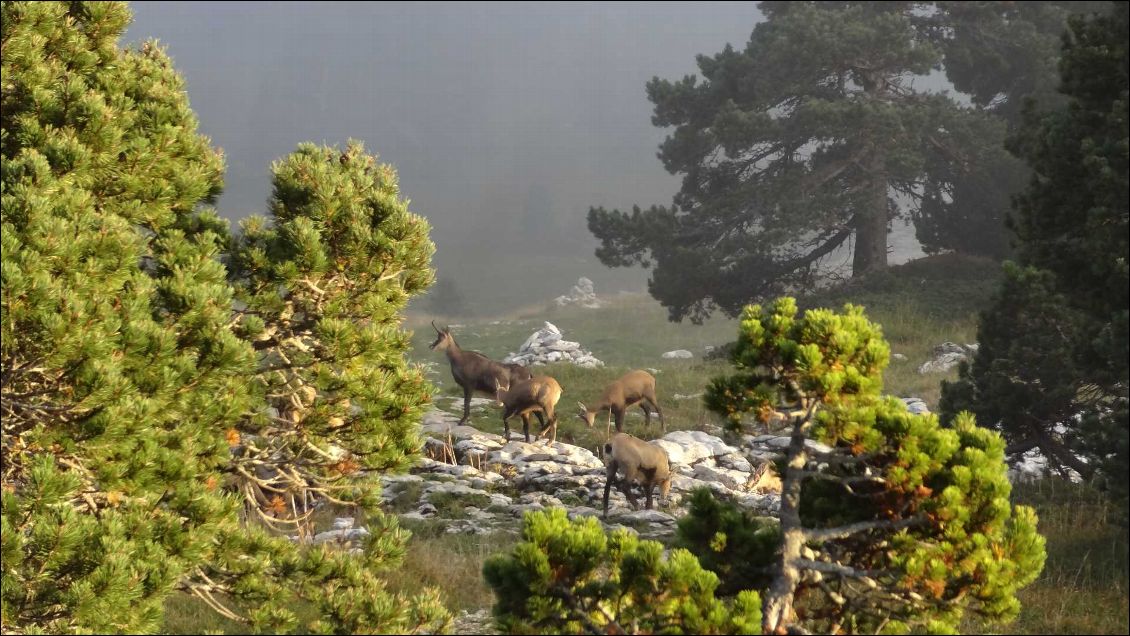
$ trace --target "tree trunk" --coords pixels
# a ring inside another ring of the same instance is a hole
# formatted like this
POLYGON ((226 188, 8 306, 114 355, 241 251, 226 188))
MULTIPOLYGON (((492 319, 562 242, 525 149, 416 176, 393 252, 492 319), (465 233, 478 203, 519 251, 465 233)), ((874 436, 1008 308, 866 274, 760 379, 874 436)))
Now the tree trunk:
POLYGON ((880 158, 873 164, 869 198, 866 208, 856 213, 854 220, 856 239, 853 260, 853 276, 858 276, 867 272, 887 268, 888 180, 880 158))
POLYGON ((763 634, 783 634, 787 632, 794 618, 793 602, 796 589, 800 581, 801 572, 797 566, 804 544, 804 533, 799 514, 801 489, 804 477, 803 473, 808 457, 805 443, 811 420, 811 412, 802 419, 798 418, 794 425, 791 440, 787 452, 787 466, 782 486, 780 513, 780 526, 782 533, 782 550, 775 577, 763 599, 763 634))

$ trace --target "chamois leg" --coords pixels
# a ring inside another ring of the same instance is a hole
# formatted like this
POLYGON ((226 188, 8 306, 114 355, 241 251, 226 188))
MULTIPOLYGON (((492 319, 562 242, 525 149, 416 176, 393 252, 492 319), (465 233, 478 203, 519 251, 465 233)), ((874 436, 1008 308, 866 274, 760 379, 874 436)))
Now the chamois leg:
MULTIPOLYGON (((610 489, 613 482, 616 478, 617 471, 619 466, 615 459, 610 459, 607 466, 606 477, 606 483, 603 496, 603 516, 607 517, 610 489)), ((609 452, 606 445, 606 452, 609 452)))
POLYGON ((646 509, 652 509, 653 503, 653 493, 655 482, 655 476, 657 471, 655 468, 649 469, 641 468, 640 473, 643 478, 641 485, 646 496, 646 509))
POLYGON ((538 434, 538 439, 545 435, 548 428, 543 410, 534 411, 534 415, 538 418, 541 433, 538 434))
POLYGON ((557 428, 557 415, 550 416, 549 422, 541 431, 538 436, 540 438, 546 434, 552 428, 552 439, 549 440, 551 445, 556 442, 557 428))
POLYGON ((464 406, 462 418, 459 420, 458 425, 463 425, 469 418, 470 406, 472 394, 472 389, 469 387, 464 387, 464 406))
POLYGON ((620 481, 620 488, 628 500, 633 510, 639 510, 638 501, 633 492, 633 487, 638 477, 637 470, 626 467, 625 475, 620 481))
POLYGON ((507 444, 510 439, 510 429, 508 421, 512 414, 506 411, 504 411, 502 419, 504 426, 504 438, 507 444))
POLYGON ((646 402, 641 400, 638 405, 643 412, 645 416, 645 426, 649 428, 650 426, 650 411, 646 405, 646 402))
POLYGON ((530 419, 528 413, 521 414, 521 419, 523 424, 523 428, 524 438, 526 443, 530 443, 529 427, 530 423, 530 419))
POLYGON ((622 409, 614 411, 615 424, 617 432, 623 432, 623 422, 626 409, 622 409))
POLYGON ((649 404, 651 408, 657 412, 659 418, 662 432, 666 432, 666 428, 664 419, 661 408, 659 406, 657 400, 653 397, 648 396, 644 398, 644 401, 649 404))

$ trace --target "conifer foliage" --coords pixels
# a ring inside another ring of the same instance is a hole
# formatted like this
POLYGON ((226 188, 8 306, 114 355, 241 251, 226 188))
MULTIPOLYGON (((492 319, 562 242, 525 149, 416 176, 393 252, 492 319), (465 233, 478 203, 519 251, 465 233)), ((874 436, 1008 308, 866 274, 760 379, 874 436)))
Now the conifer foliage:
POLYGON ((1130 213, 1130 153, 1128 117, 1128 12, 1126 3, 1114 3, 1108 14, 1072 18, 1063 42, 1060 91, 1067 102, 1063 108, 1044 112, 1029 110, 1023 130, 1012 140, 1013 149, 1029 162, 1034 174, 1027 190, 1016 198, 1012 225, 1017 234, 1017 265, 1009 265, 1001 290, 981 318, 978 336, 983 345, 971 366, 962 367, 960 381, 943 386, 942 410, 949 416, 961 409, 973 410, 999 427, 1018 451, 1038 446, 1054 465, 1072 468, 1087 477, 1098 470, 1124 510, 1128 507, 1127 486, 1130 467, 1130 338, 1130 213))
POLYGON ((741 592, 726 602, 715 597, 718 576, 703 569, 692 554, 679 548, 665 558, 660 542, 641 540, 623 528, 607 536, 598 520, 592 516, 570 521, 565 510, 560 508, 530 513, 525 518, 521 543, 509 554, 493 557, 484 565, 484 576, 498 596, 493 615, 504 633, 585 634, 760 634, 760 603, 756 592, 741 592))
POLYGON ((2 631, 146 633, 160 630, 164 603, 175 590, 190 592, 227 616, 261 630, 327 632, 413 632, 443 629, 447 616, 433 592, 409 599, 386 592, 381 577, 402 559, 406 537, 393 520, 370 511, 376 491, 360 471, 402 469, 420 446, 415 425, 430 388, 402 359, 406 344, 396 316, 409 297, 431 283, 429 227, 400 200, 394 173, 352 144, 343 152, 306 145, 276 166, 272 226, 253 220, 235 241, 209 204, 221 189, 223 158, 198 131, 181 79, 155 42, 124 52, 116 44, 131 18, 124 3, 4 3, 2 11, 2 340, 2 631), (315 503, 349 501, 372 533, 355 554, 297 545, 270 528, 296 529, 315 503))
MULTIPOLYGON (((843 314, 817 308, 799 316, 793 299, 784 297, 768 307, 750 306, 743 312, 738 343, 733 354, 738 373, 714 380, 706 396, 707 405, 740 427, 749 412, 760 422, 787 416, 792 438, 783 460, 779 545, 769 570, 732 570, 734 575, 753 579, 728 582, 728 588, 763 585, 763 631, 774 634, 795 627, 821 633, 921 630, 952 632, 967 609, 993 620, 1011 620, 1020 609, 1015 593, 1040 574, 1045 556, 1043 539, 1036 531, 1036 513, 1027 507, 1010 505, 1003 441, 996 433, 977 427, 971 414, 963 413, 949 430, 940 427, 934 414, 910 414, 900 400, 880 397, 881 377, 890 353, 878 326, 868 321, 859 307, 846 306, 843 314)), ((771 537, 775 531, 759 521, 700 504, 692 510, 699 518, 681 524, 682 539, 701 553, 731 550, 727 536, 771 537)))
POLYGON ((240 377, 251 369, 252 350, 228 330, 232 294, 216 256, 223 247, 213 213, 194 209, 220 191, 223 160, 197 131, 181 82, 164 53, 152 43, 124 53, 115 45, 130 16, 122 4, 4 3, 3 8, 2 175, 3 329, 3 630, 148 632, 158 628, 162 602, 174 584, 200 560, 233 508, 217 487, 216 472, 227 460, 227 447, 218 433, 251 405, 240 377))
POLYGON ((313 502, 356 503, 370 510, 379 500, 379 471, 405 469, 422 444, 417 427, 432 389, 418 368, 409 367, 402 354, 408 349, 407 333, 399 329, 399 314, 411 295, 422 292, 434 281, 429 259, 434 251, 425 219, 409 212, 399 193, 395 170, 365 154, 362 144, 351 141, 343 152, 306 143, 273 167, 274 190, 270 203, 270 222, 258 216, 243 222, 243 232, 234 247, 231 265, 240 303, 238 328, 260 355, 255 375, 259 393, 271 406, 242 421, 231 439, 236 449, 235 470, 250 510, 271 525, 301 525, 313 502))

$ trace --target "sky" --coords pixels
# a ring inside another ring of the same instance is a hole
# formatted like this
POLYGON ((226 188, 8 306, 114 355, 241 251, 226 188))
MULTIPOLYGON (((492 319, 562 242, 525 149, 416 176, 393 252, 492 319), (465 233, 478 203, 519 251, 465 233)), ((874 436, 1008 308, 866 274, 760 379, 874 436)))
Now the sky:
POLYGON ((266 212, 270 164, 305 141, 343 146, 349 137, 365 142, 367 150, 398 169, 402 194, 432 224, 437 276, 451 278, 480 314, 563 295, 582 274, 595 281, 597 293, 644 290, 647 274, 642 269, 607 269, 593 256, 597 243, 585 226, 588 207, 669 204, 680 183, 656 159, 657 146, 670 131, 653 126, 644 84, 654 76, 674 80, 697 71, 695 55, 718 53, 728 43, 742 49, 761 16, 754 3, 369 3, 135 2, 126 44, 158 38, 184 78, 201 129, 227 156, 226 187, 217 207, 231 221, 266 212))

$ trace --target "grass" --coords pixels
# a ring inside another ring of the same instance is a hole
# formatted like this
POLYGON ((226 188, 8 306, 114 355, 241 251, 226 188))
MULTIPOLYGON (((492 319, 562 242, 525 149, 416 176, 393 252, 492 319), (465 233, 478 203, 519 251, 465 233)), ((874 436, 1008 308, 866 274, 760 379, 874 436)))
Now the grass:
POLYGON ((1125 634, 1130 632, 1129 561, 1126 529, 1110 523, 1113 508, 1103 495, 1088 487, 1053 478, 1036 483, 1020 485, 1014 489, 1013 502, 1034 506, 1039 514, 1039 530, 1046 539, 1048 557, 1044 570, 1037 580, 1018 594, 1023 608, 1017 620, 1006 626, 986 625, 970 619, 965 627, 967 633, 1066 634, 1125 634))
POLYGON ((430 587, 438 589, 447 608, 454 614, 461 610, 475 610, 492 606, 494 596, 482 576, 482 567, 487 557, 506 551, 516 543, 515 536, 502 533, 479 535, 445 534, 442 525, 435 522, 404 520, 401 524, 413 532, 404 561, 398 571, 398 576, 389 579, 389 590, 406 594, 418 593, 430 587))

